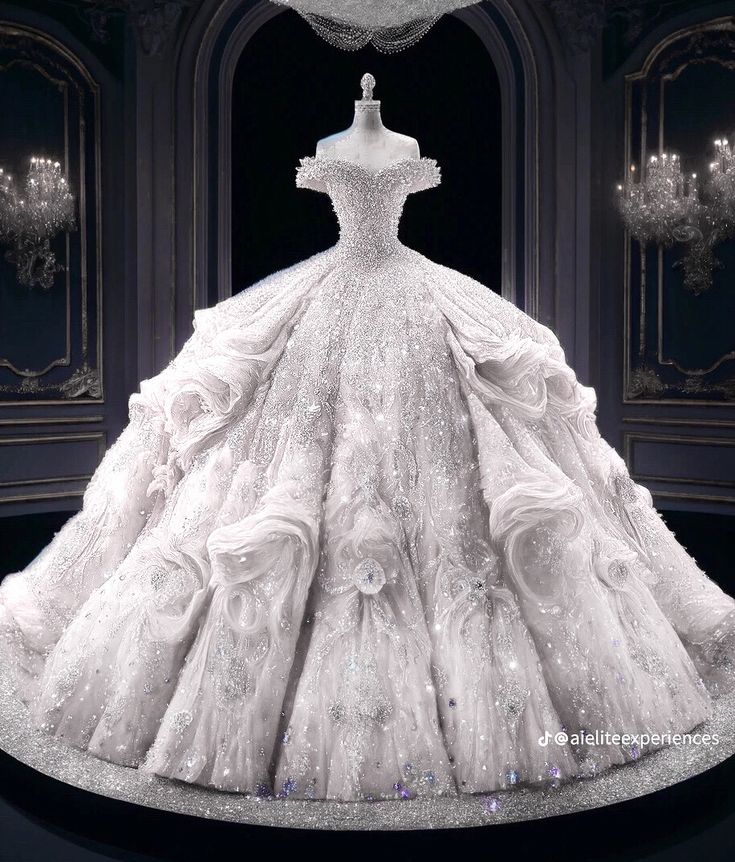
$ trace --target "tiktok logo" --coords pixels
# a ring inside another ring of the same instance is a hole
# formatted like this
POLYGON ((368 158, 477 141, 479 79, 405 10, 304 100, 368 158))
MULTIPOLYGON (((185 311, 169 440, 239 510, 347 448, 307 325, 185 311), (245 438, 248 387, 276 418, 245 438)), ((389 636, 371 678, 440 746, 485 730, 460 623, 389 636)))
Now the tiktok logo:
POLYGON ((564 730, 554 733, 547 731, 538 739, 539 746, 546 747, 552 742, 557 745, 562 746, 566 745, 569 741, 569 734, 564 730))

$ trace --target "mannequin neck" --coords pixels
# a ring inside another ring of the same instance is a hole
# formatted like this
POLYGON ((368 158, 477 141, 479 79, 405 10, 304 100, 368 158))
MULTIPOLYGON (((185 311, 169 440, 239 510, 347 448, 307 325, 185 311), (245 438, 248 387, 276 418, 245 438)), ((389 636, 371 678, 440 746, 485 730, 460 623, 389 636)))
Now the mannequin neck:
POLYGON ((384 132, 385 128, 382 121, 379 101, 355 101, 355 113, 351 129, 354 131, 365 132, 384 132))

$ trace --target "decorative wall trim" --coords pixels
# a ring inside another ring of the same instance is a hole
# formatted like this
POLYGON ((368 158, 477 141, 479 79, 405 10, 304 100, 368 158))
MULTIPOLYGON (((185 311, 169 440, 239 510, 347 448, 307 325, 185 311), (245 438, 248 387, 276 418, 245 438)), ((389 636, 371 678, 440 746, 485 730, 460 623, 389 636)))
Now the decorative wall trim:
POLYGON ((62 417, 21 417, 9 419, 0 419, 0 428, 5 427, 55 425, 70 425, 93 424, 104 422, 104 417, 100 415, 90 415, 92 416, 62 417))
POLYGON ((56 492, 27 495, 20 495, 5 497, 0 497, 0 505, 7 504, 17 504, 77 498, 83 498, 85 491, 83 489, 60 492, 56 492))
POLYGON ((176 32, 185 9, 192 5, 195 0, 132 0, 129 5, 142 50, 149 56, 157 56, 162 53, 166 45, 176 32))
POLYGON ((654 499, 669 500, 680 502, 697 502, 718 504, 735 505, 735 497, 731 497, 719 495, 714 495, 679 492, 673 492, 654 490, 651 492, 654 499))
POLYGON ((650 417, 645 417, 623 416, 622 422, 628 424, 642 424, 666 426, 687 427, 718 428, 735 429, 735 420, 704 419, 696 418, 686 419, 650 417))
MULTIPOLYGON (((82 487, 68 489, 63 492, 52 492, 29 495, 0 496, 0 504, 27 502, 37 500, 59 499, 82 496, 87 483, 93 476, 88 472, 79 474, 39 477, 15 480, 11 479, 0 481, 0 489, 30 488, 65 483, 81 483, 82 487)), ((97 444, 97 465, 103 459, 107 445, 107 436, 104 431, 97 432, 56 434, 38 436, 0 436, 0 447, 57 444, 61 445, 73 443, 90 442, 97 444)))
MULTIPOLYGON (((643 432, 624 432, 624 458, 633 479, 645 483, 651 482, 678 485, 694 485, 704 488, 718 488, 735 489, 735 479, 719 479, 703 477, 691 477, 663 476, 638 472, 635 467, 635 443, 645 443, 662 445, 689 446, 699 446, 707 448, 720 447, 735 449, 735 439, 718 437, 675 436, 643 432)), ((727 498, 735 502, 735 497, 727 498)))

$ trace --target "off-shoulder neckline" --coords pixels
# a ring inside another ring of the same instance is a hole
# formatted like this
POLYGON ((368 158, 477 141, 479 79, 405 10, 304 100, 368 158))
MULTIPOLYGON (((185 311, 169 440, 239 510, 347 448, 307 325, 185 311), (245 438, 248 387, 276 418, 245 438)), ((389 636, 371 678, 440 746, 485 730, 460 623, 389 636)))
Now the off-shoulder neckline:
POLYGON ((320 164, 332 164, 345 166, 362 173, 369 177, 378 177, 383 174, 400 167, 415 164, 422 164, 432 167, 438 167, 436 159, 429 157, 405 157, 392 162, 376 171, 369 168, 357 162, 336 157, 315 155, 303 157, 300 161, 300 166, 317 163, 320 164))

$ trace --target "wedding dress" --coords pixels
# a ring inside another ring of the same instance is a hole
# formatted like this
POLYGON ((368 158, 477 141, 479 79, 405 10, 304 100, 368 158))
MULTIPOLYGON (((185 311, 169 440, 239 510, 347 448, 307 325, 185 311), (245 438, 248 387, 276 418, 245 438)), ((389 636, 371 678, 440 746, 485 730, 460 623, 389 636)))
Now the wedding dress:
POLYGON ((0 624, 22 696, 38 729, 99 758, 173 779, 241 793, 315 799, 370 800, 476 793, 564 780, 635 760, 648 749, 620 743, 587 748, 538 743, 546 732, 587 730, 626 733, 688 731, 709 717, 713 698, 732 684, 735 603, 696 566, 653 510, 649 493, 630 479, 622 460, 597 432, 594 392, 578 382, 552 332, 474 280, 432 262, 397 240, 398 223, 407 195, 439 184, 439 169, 431 158, 405 158, 376 171, 335 157, 303 158, 296 183, 329 194, 342 230, 337 245, 197 315, 195 333, 172 364, 131 398, 130 424, 107 454, 86 491, 83 508, 26 571, 6 578, 0 589, 0 624))

